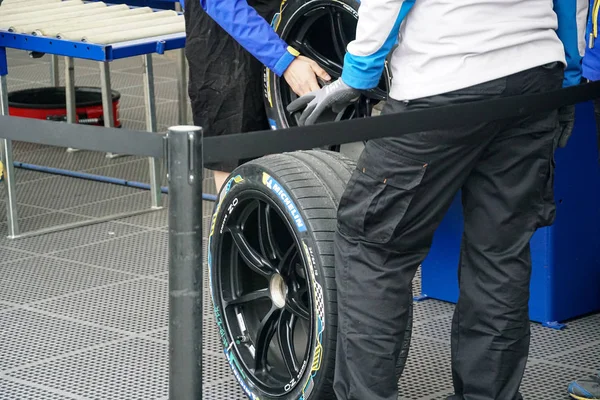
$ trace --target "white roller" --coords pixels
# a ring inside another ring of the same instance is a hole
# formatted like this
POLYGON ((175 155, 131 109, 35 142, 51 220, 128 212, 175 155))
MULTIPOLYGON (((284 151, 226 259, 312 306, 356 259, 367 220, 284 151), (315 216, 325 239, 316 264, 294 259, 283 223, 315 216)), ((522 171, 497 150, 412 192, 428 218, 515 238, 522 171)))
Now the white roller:
POLYGON ((141 29, 134 31, 127 31, 86 36, 82 38, 82 40, 89 43, 102 44, 112 44, 140 39, 149 38, 165 35, 185 32, 185 24, 182 17, 181 21, 173 24, 163 25, 141 29))
POLYGON ((32 17, 37 14, 51 11, 52 10, 62 10, 84 4, 82 0, 71 0, 65 1, 37 5, 31 6, 27 6, 11 8, 6 10, 3 9, 1 15, 0 13, 0 18, 4 19, 10 17, 15 18, 15 15, 22 14, 18 17, 20 18, 24 15, 28 15, 32 17))
POLYGON ((32 4, 38 5, 50 3, 56 3, 61 1, 63 0, 14 0, 12 1, 8 0, 4 0, 0 6, 3 10, 15 7, 22 7, 28 5, 34 5, 32 4))
POLYGON ((38 12, 29 14, 25 14, 16 16, 0 16, 0 27, 6 27, 14 25, 21 25, 25 23, 28 23, 32 20, 36 20, 37 18, 48 17, 52 17, 56 20, 62 19, 61 16, 67 12, 73 12, 82 10, 86 9, 83 3, 75 6, 64 9, 53 9, 42 12, 38 12))
MULTIPOLYGON (((93 2, 85 4, 80 7, 74 7, 72 12, 70 7, 68 12, 60 13, 60 19, 74 18, 97 15, 102 14, 103 10, 107 8, 106 4, 102 2, 93 2)), ((9 27, 9 31, 20 33, 29 33, 34 29, 44 25, 49 22, 57 20, 57 14, 44 14, 46 15, 34 18, 29 18, 25 24, 16 23, 9 27)))
MULTIPOLYGON (((98 27, 93 29, 84 29, 57 34, 58 39, 77 41, 81 40, 83 37, 114 33, 117 34, 122 34, 130 30, 136 30, 178 23, 182 21, 183 17, 178 15, 173 11, 174 15, 168 16, 166 15, 160 18, 149 19, 145 16, 137 21, 133 21, 126 19, 122 19, 122 22, 109 26, 98 27)), ((153 14, 154 15, 158 14, 158 12, 153 14)))
POLYGON ((149 8, 143 7, 145 8, 136 8, 128 10, 120 10, 116 12, 106 13, 101 14, 99 17, 87 17, 76 20, 60 21, 46 25, 42 28, 37 28, 37 34, 42 36, 56 37, 60 32, 64 32, 83 29, 87 27, 93 28, 110 25, 126 19, 134 18, 138 19, 149 18, 151 19, 155 13, 149 8))

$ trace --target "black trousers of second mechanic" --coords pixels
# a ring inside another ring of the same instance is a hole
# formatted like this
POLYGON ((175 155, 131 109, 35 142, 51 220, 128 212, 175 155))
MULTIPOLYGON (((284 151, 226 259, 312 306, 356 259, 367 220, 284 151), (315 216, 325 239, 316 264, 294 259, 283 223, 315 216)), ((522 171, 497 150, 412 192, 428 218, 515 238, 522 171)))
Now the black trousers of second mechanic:
MULTIPOLYGON (((558 115, 555 111, 521 118, 487 123, 463 128, 422 132, 368 142, 340 202, 335 247, 339 322, 334 389, 338 400, 396 400, 398 395, 395 367, 407 323, 413 276, 429 251, 434 233, 458 192, 462 195, 464 226, 458 270, 460 295, 453 318, 451 340, 452 372, 455 394, 451 400, 520 400, 519 389, 528 356, 530 335, 528 306, 531 269, 530 240, 537 228, 551 224, 554 219, 553 183, 555 136, 558 131, 558 115)), ((553 63, 462 90, 409 102, 388 101, 382 113, 395 113, 422 108, 559 89, 563 78, 562 64, 553 63)))

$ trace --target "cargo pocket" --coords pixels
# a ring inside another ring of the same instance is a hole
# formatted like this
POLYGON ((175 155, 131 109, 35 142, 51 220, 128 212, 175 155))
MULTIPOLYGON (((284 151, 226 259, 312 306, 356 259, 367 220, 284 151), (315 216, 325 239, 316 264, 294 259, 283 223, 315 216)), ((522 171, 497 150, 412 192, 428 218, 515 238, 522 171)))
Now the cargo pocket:
POLYGON ((367 146, 357 163, 357 167, 350 180, 338 208, 338 229, 341 234, 368 242, 382 244, 390 241, 395 230, 404 217, 417 189, 421 182, 427 168, 427 164, 390 153, 386 151, 374 149, 375 145, 367 146))

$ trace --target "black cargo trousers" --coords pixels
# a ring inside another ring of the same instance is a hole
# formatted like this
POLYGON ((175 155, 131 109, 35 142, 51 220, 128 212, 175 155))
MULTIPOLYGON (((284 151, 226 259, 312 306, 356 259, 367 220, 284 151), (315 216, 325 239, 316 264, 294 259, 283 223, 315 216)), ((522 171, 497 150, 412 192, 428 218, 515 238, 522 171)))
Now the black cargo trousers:
MULTIPOLYGON (((460 297, 453 316, 451 342, 452 371, 455 394, 451 400, 520 400, 519 388, 528 356, 530 335, 528 302, 531 270, 530 239, 537 228, 552 224, 556 208, 553 199, 554 138, 558 128, 558 113, 554 111, 526 117, 487 123, 456 129, 436 130, 368 141, 339 205, 335 248, 339 322, 334 389, 338 400, 396 400, 398 395, 395 367, 407 323, 413 276, 429 251, 434 233, 456 195, 461 190, 464 220, 459 266, 460 297)), ((563 78, 562 64, 553 63, 458 91, 409 102, 388 101, 382 113, 395 113, 429 107, 560 89, 563 78)))

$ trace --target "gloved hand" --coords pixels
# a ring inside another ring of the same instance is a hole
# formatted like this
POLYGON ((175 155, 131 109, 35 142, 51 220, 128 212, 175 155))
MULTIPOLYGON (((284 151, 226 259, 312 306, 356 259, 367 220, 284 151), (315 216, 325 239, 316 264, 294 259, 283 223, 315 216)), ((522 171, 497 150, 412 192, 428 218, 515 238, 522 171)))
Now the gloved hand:
POLYGON ((319 117, 326 109, 331 107, 334 112, 338 113, 342 111, 350 104, 358 100, 360 95, 360 91, 349 86, 343 82, 341 78, 330 84, 326 85, 320 89, 309 93, 295 100, 288 105, 287 110, 292 113, 299 111, 305 107, 298 122, 299 126, 306 125, 313 125, 319 117))
POLYGON ((575 117, 575 105, 570 105, 562 107, 558 110, 559 116, 559 131, 555 140, 555 148, 561 147, 562 148, 566 147, 568 141, 572 133, 575 117))

